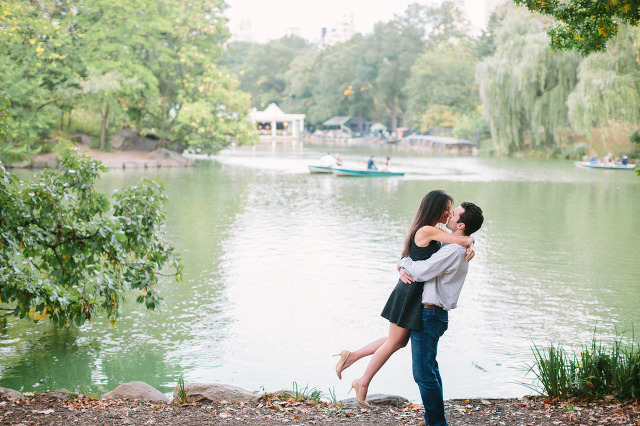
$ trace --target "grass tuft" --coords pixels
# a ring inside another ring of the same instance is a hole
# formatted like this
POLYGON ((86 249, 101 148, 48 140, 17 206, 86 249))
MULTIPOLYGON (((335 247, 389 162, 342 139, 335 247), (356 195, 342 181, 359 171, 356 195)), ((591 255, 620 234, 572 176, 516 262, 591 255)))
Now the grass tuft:
POLYGON ((590 345, 583 345, 578 353, 567 354, 562 344, 552 344, 545 350, 539 348, 534 342, 532 350, 535 361, 533 365, 529 366, 529 372, 535 374, 538 384, 527 387, 551 398, 581 398, 589 400, 614 399, 621 401, 639 400, 640 394, 640 345, 635 342, 635 337, 633 332, 629 343, 623 344, 622 334, 617 334, 611 345, 607 346, 597 340, 595 331, 590 345))

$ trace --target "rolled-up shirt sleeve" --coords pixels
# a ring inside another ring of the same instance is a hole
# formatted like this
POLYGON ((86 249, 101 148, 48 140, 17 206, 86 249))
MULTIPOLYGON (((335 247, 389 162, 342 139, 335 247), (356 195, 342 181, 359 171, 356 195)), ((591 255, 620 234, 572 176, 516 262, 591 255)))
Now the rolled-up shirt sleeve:
POLYGON ((402 258, 398 264, 417 281, 424 282, 428 281, 445 273, 447 270, 455 265, 457 257, 454 249, 451 244, 444 246, 427 260, 414 261, 409 257, 402 258))

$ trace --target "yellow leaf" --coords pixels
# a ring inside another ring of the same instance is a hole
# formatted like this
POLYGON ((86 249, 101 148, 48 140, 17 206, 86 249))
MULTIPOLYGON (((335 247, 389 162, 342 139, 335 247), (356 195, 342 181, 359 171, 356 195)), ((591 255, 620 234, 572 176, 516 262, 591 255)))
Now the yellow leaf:
POLYGON ((110 319, 110 328, 113 328, 111 329, 115 328, 116 324, 116 323, 115 319, 110 319))
POLYGON ((147 291, 146 288, 143 288, 142 290, 142 294, 143 296, 146 295, 147 291))
POLYGON ((31 45, 34 45, 35 44, 37 40, 35 39, 30 39, 29 41, 31 45))

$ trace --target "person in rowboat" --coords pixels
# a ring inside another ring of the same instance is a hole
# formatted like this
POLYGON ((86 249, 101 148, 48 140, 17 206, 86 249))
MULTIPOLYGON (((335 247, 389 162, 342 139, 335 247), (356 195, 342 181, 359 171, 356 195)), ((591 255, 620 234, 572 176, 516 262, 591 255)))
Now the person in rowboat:
MULTIPOLYGON (((352 389, 355 389, 357 402, 369 408, 366 398, 369 385, 373 377, 393 353, 407 345, 411 330, 422 330, 422 294, 424 283, 419 281, 408 285, 399 279, 384 308, 381 315, 390 322, 388 336, 380 338, 353 352, 344 350, 339 354, 340 358, 335 369, 340 380, 343 371, 361 358, 373 355, 362 377, 352 382, 352 389)), ((472 247, 474 240, 471 236, 455 236, 435 226, 440 223, 446 224, 451 214, 452 196, 441 190, 433 190, 424 196, 405 241, 402 257, 409 257, 414 261, 427 259, 441 248, 441 243, 455 243, 467 248, 466 261, 471 260, 475 254, 472 247)))

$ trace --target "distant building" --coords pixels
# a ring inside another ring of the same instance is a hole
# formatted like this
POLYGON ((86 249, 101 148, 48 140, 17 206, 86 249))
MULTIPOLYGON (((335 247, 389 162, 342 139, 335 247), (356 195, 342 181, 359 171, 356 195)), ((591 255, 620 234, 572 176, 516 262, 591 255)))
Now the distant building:
POLYGON ((301 31, 302 30, 298 27, 289 27, 284 30, 284 36, 292 36, 303 37, 301 31))
POLYGON ((255 38, 252 29, 252 23, 250 18, 246 18, 241 21, 234 24, 230 25, 231 35, 231 41, 254 42, 255 38))
POLYGON ((356 33, 353 14, 347 14, 335 23, 333 27, 326 28, 326 27, 321 28, 321 38, 320 42, 321 46, 330 46, 341 42, 345 42, 351 39, 356 33))
POLYGON ((356 133, 363 134, 369 132, 370 122, 362 117, 340 116, 335 116, 327 120, 321 124, 328 129, 344 132, 351 133, 351 132, 356 133))

